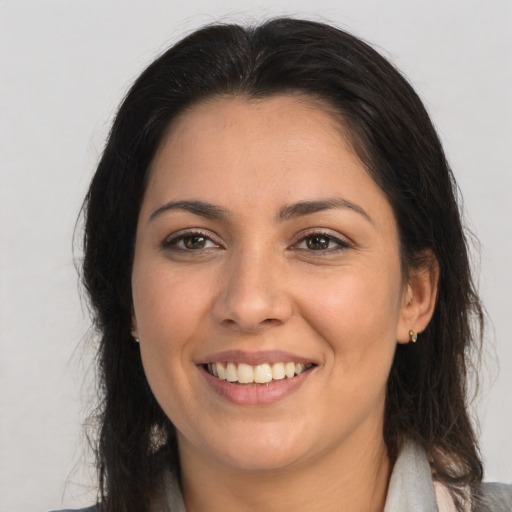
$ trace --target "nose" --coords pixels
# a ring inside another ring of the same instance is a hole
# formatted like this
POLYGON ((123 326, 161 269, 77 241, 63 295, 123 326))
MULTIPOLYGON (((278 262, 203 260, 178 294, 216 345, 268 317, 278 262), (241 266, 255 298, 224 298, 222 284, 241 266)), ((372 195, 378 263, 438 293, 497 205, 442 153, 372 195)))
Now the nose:
POLYGON ((293 314, 292 300, 286 290, 287 286, 285 275, 276 263, 275 258, 258 255, 244 256, 240 254, 228 261, 222 277, 223 281, 220 292, 216 299, 213 309, 213 313, 216 321, 227 327, 249 333, 254 333, 271 326, 275 326, 283 324, 291 318, 293 314))

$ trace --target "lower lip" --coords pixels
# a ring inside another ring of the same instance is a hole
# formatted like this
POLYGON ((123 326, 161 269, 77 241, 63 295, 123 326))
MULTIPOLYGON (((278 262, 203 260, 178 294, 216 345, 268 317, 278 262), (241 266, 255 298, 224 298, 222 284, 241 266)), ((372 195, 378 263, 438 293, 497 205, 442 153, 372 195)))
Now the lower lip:
POLYGON ((308 370, 301 374, 292 378, 285 378, 281 380, 273 381, 267 384, 242 385, 222 380, 208 373, 203 366, 198 366, 198 368, 208 384, 217 394, 231 402, 240 405, 252 406, 273 404, 285 398, 297 390, 306 380, 314 369, 308 370))

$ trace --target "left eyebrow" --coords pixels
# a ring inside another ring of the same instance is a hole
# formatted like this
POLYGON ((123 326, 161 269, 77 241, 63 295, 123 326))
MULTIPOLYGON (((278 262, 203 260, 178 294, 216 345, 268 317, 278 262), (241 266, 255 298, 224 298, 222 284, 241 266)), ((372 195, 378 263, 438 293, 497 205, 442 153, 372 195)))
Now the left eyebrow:
POLYGON ((373 220, 370 216, 361 206, 341 198, 328 198, 314 201, 303 201, 283 206, 278 212, 277 217, 279 221, 285 221, 326 210, 337 209, 349 209, 359 214, 371 223, 374 224, 373 220))

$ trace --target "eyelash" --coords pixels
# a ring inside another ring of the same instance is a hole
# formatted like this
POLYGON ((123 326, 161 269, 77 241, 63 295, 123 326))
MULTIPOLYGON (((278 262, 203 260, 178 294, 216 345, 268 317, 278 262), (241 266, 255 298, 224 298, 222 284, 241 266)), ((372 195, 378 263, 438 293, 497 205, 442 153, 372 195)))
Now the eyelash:
POLYGON ((353 248, 353 245, 346 240, 340 238, 325 230, 314 230, 306 233, 302 233, 297 241, 292 246, 293 250, 299 250, 320 255, 336 253, 348 249, 353 248), (307 243, 307 240, 315 237, 326 238, 328 245, 335 242, 336 246, 330 248, 317 250, 306 248, 302 248, 296 247, 302 243, 307 243))
MULTIPOLYGON (((164 240, 162 244, 162 248, 168 250, 173 250, 185 253, 199 252, 201 249, 196 250, 183 247, 177 247, 177 244, 187 239, 190 239, 194 237, 200 237, 204 238, 208 242, 213 242, 217 247, 221 246, 213 240, 211 235, 207 233, 203 232, 199 230, 193 230, 179 233, 168 238, 164 240)), ((205 251, 212 247, 204 248, 205 251)))
MULTIPOLYGON (((297 250, 320 255, 336 253, 353 247, 352 244, 326 231, 320 230, 316 230, 301 234, 300 238, 290 246, 290 250, 297 250), (329 247, 325 249, 316 250, 304 247, 297 247, 303 243, 307 243, 307 240, 317 237, 326 239, 328 246, 332 243, 336 244, 336 247, 329 247)), ((185 253, 189 253, 200 252, 214 247, 209 247, 196 249, 192 249, 184 247, 178 247, 178 244, 194 237, 201 237, 205 239, 206 243, 211 242, 217 247, 223 247, 213 240, 210 234, 199 230, 193 230, 180 233, 164 240, 161 247, 165 250, 170 250, 185 253)))

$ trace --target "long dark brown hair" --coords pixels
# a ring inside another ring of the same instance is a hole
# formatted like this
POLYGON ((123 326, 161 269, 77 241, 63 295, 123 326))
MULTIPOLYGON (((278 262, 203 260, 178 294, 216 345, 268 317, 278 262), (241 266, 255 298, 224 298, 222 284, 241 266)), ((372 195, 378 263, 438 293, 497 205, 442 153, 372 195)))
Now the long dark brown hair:
POLYGON ((408 82, 391 64, 365 42, 337 28, 312 21, 280 18, 250 28, 234 25, 212 25, 196 31, 162 54, 140 75, 121 104, 82 210, 85 219, 83 278, 99 336, 98 362, 101 399, 97 411, 99 434, 96 441, 100 499, 104 511, 139 512, 147 510, 163 467, 178 466, 174 428, 153 397, 143 370, 139 349, 130 336, 130 318, 132 307, 131 276, 137 220, 152 160, 172 121, 192 105, 204 99, 219 96, 269 97, 276 94, 297 93, 321 100, 348 130, 357 154, 392 205, 398 224, 404 271, 426 264, 422 258, 428 250, 436 256, 440 274, 437 304, 431 322, 416 344, 398 345, 388 381, 384 429, 384 436, 391 459, 396 457, 405 440, 412 439, 424 445, 436 478, 448 485, 456 498, 464 488, 476 497, 483 473, 475 435, 468 413, 467 384, 470 351, 478 352, 482 337, 483 313, 470 273, 467 242, 460 216, 457 188, 438 137, 425 108, 408 82))

